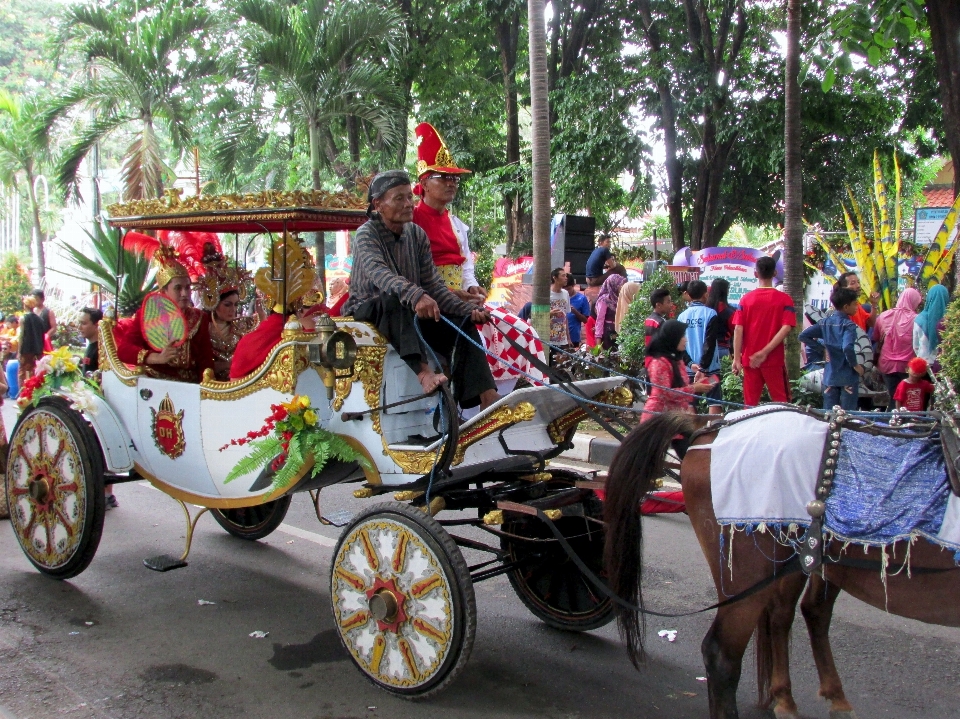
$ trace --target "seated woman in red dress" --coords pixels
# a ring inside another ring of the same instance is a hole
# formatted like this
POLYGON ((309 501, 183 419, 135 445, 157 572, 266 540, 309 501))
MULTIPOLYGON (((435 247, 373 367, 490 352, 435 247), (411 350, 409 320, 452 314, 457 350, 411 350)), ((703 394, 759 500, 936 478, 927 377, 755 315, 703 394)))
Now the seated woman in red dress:
POLYGON ((265 305, 272 308, 272 312, 252 331, 241 338, 236 346, 230 368, 229 376, 231 380, 245 377, 261 366, 275 346, 280 343, 288 314, 296 313, 302 330, 312 331, 315 325, 310 315, 326 310, 325 305, 317 305, 318 310, 297 311, 300 307, 302 298, 311 291, 316 277, 311 257, 291 236, 286 243, 286 265, 287 277, 285 299, 284 296, 284 282, 272 280, 282 274, 283 263, 280 251, 283 245, 280 239, 273 246, 273 274, 270 268, 261 268, 255 275, 254 282, 257 288, 266 299, 265 305))
POLYGON ((124 363, 140 367, 150 376, 199 383, 205 370, 215 368, 209 329, 210 315, 193 307, 191 300, 191 282, 186 268, 178 260, 175 250, 156 239, 131 231, 124 238, 124 248, 152 257, 157 267, 156 280, 161 292, 174 301, 182 312, 186 323, 186 339, 179 347, 169 346, 158 352, 151 348, 142 334, 142 306, 131 321, 122 321, 116 326, 115 334, 118 357, 124 363))

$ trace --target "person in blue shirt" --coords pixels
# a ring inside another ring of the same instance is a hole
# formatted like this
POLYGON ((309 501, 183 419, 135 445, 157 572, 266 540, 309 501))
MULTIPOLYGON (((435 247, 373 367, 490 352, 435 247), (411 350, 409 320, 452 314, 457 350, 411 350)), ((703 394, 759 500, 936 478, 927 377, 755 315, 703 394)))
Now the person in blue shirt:
POLYGON ((570 341, 574 348, 580 346, 582 324, 588 320, 591 312, 589 299, 581 292, 572 274, 567 276, 567 282, 566 289, 569 295, 571 310, 567 315, 570 341))
POLYGON ((839 287, 831 294, 831 302, 837 311, 827 316, 814 325, 801 332, 798 339, 806 345, 816 346, 818 339, 822 341, 828 357, 823 376, 824 398, 823 408, 828 411, 838 404, 844 410, 855 411, 858 406, 859 381, 865 369, 857 363, 855 347, 857 336, 857 326, 851 318, 859 311, 858 293, 852 289, 839 287))
POLYGON ((598 240, 597 245, 586 262, 585 273, 588 285, 592 287, 601 286, 605 279, 605 270, 608 269, 607 265, 613 258, 610 246, 611 241, 609 236, 603 236, 598 240))
MULTIPOLYGON (((690 301, 686 309, 678 316, 678 320, 686 324, 687 353, 693 360, 688 372, 692 378, 696 372, 702 371, 706 375, 718 373, 720 366, 719 353, 714 353, 708 366, 704 366, 702 357, 706 342, 707 329, 711 321, 717 316, 717 312, 704 304, 708 289, 706 284, 700 280, 690 280, 687 285, 686 293, 690 297, 690 301)), ((722 398, 720 384, 716 383, 706 396, 708 400, 713 399, 718 400, 722 398)))

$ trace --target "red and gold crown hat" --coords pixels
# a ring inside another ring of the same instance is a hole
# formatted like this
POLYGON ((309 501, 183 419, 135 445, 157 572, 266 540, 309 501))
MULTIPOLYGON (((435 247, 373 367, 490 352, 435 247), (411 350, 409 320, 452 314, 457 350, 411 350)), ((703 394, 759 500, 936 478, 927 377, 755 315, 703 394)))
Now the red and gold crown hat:
POLYGON ((422 179, 427 172, 437 172, 447 174, 469 174, 473 171, 457 167, 448 148, 437 131, 431 124, 425 122, 419 124, 415 130, 415 141, 418 159, 416 169, 418 179, 422 179))

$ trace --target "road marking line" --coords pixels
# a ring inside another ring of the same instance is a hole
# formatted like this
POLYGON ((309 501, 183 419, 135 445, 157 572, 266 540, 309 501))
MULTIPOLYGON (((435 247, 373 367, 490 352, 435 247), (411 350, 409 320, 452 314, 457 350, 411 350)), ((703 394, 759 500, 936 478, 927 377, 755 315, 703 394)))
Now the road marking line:
MULTIPOLYGON (((286 523, 281 523, 277 530, 286 534, 326 547, 332 548, 336 546, 337 540, 331 538, 321 534, 302 529, 286 523)), ((162 491, 147 481, 136 483, 141 486, 156 490, 157 491, 162 491)))
POLYGON ((306 530, 284 523, 278 526, 278 531, 327 547, 332 548, 336 546, 337 540, 331 538, 324 535, 306 530))

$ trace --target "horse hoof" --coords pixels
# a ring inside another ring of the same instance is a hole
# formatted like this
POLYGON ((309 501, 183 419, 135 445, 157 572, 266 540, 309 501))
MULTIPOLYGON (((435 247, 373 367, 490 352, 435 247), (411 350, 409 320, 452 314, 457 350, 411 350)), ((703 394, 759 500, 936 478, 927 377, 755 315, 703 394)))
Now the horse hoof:
POLYGON ((850 710, 832 710, 832 708, 829 713, 830 719, 857 719, 856 711, 850 710))
POLYGON ((773 712, 775 719, 800 719, 796 709, 788 709, 779 707, 775 707, 773 712))
POLYGON ((795 710, 787 709, 774 709, 773 712, 774 719, 800 719, 800 715, 795 710))

